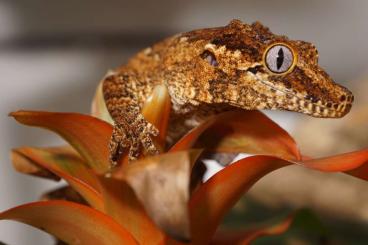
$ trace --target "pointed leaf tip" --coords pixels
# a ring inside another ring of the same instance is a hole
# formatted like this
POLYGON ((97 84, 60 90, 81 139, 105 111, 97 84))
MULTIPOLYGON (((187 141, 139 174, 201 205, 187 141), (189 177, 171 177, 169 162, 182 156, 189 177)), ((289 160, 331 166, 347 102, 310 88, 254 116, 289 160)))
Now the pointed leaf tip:
POLYGON ((242 159, 225 168, 213 176, 201 186, 193 193, 189 204, 191 221, 191 229, 194 244, 207 244, 215 232, 221 219, 243 194, 248 191, 250 187, 266 174, 289 164, 292 164, 284 160, 276 157, 259 155, 242 159))
POLYGON ((49 179, 57 181, 61 180, 59 179, 61 178, 50 171, 44 168, 35 162, 31 159, 27 157, 20 152, 19 153, 19 149, 12 149, 10 158, 12 163, 15 170, 21 173, 49 179))
POLYGON ((256 228, 254 228, 242 231, 228 232, 217 232, 212 240, 211 245, 224 245, 231 244, 246 245, 250 244, 255 240, 261 237, 279 235, 285 233, 290 227, 293 223, 296 215, 296 213, 292 213, 285 218, 278 222, 277 223, 256 225, 256 228))
POLYGON ((97 177, 87 168, 82 160, 78 156, 66 154, 63 152, 53 152, 49 150, 28 147, 25 147, 17 149, 18 154, 26 158, 56 175, 68 182, 89 204, 99 210, 104 210, 102 198, 99 187, 99 183, 97 177))
POLYGON ((102 245, 121 244, 137 244, 134 238, 124 229, 110 217, 96 210, 86 206, 66 201, 45 201, 41 202, 36 202, 23 205, 10 209, 4 212, 0 213, 0 220, 13 220, 30 225, 45 231, 55 236, 68 244, 98 244, 102 245))
POLYGON ((364 149, 358 151, 350 152, 332 156, 315 159, 308 159, 300 163, 305 167, 317 170, 327 172, 343 172, 353 170, 358 168, 362 166, 366 162, 368 162, 368 149, 364 149))
POLYGON ((36 111, 17 111, 10 114, 13 117, 20 123, 25 125, 39 127, 48 129, 58 134, 71 144, 87 161, 88 164, 98 173, 104 173, 109 170, 110 165, 108 160, 109 158, 108 145, 112 132, 112 126, 109 124, 99 119, 89 116, 76 113, 60 113, 36 111))

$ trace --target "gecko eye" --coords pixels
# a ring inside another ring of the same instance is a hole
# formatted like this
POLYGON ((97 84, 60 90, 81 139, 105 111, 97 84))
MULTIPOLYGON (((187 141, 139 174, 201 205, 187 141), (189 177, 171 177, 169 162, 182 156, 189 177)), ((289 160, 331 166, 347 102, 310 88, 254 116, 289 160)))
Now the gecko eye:
POLYGON ((218 66, 218 63, 214 54, 211 52, 207 50, 205 51, 201 54, 201 56, 202 58, 207 61, 210 65, 215 67, 218 66))
POLYGON ((280 44, 278 43, 272 45, 266 49, 264 57, 264 62, 267 68, 273 73, 280 74, 284 74, 288 72, 292 71, 296 63, 296 58, 292 49, 288 46, 284 44, 280 44))

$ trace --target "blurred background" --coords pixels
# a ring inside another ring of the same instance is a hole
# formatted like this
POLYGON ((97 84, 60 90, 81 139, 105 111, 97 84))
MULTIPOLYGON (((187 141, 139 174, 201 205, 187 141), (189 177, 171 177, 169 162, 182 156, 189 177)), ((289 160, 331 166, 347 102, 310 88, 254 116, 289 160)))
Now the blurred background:
MULTIPOLYGON (((41 130, 19 126, 7 116, 8 112, 20 109, 81 112, 88 113, 96 85, 109 68, 114 68, 125 62, 135 52, 169 35, 198 28, 226 25, 233 17, 249 23, 259 20, 274 32, 287 35, 292 39, 299 39, 313 42, 319 50, 321 64, 336 81, 349 87, 356 95, 356 102, 351 113, 341 120, 331 120, 315 119, 293 113, 273 112, 268 114, 295 136, 303 152, 311 156, 320 156, 354 150, 368 146, 368 95, 368 80, 364 79, 368 66, 368 14, 368 0, 312 0, 308 1, 296 0, 254 0, 220 1, 216 0, 178 1, 161 0, 151 1, 137 0, 133 1, 117 0, 102 1, 92 0, 70 0, 58 1, 36 0, 1 0, 0 5, 0 128, 0 159, 1 163, 0 188, 0 211, 38 198, 43 191, 57 185, 48 181, 21 175, 13 171, 9 158, 10 148, 24 145, 45 146, 62 144, 61 140, 52 134, 41 130)), ((367 244, 368 218, 368 185, 362 181, 339 174, 322 174, 294 167, 290 167, 271 174, 258 183, 247 196, 252 204, 239 204, 232 217, 242 217, 243 213, 254 212, 248 207, 255 206, 262 212, 262 217, 269 211, 303 207, 311 208, 328 223, 336 224, 337 235, 354 238, 354 244, 367 244)), ((10 244, 52 244, 52 239, 46 234, 18 223, 0 221, 0 241, 10 244)), ((289 244, 307 244, 297 240, 290 240, 289 244)), ((227 223, 234 221, 227 219, 227 223)))

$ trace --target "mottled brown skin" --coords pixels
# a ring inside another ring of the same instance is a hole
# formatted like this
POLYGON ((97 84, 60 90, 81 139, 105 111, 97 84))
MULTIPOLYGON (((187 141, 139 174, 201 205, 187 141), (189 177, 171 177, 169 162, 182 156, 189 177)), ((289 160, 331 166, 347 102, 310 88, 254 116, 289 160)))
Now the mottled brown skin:
POLYGON ((318 67, 318 54, 316 48, 308 42, 290 40, 286 37, 273 34, 268 29, 258 22, 249 25, 233 19, 227 26, 215 28, 197 30, 177 35, 166 39, 136 54, 127 64, 112 72, 105 77, 103 85, 103 93, 107 107, 115 123, 114 130, 110 144, 111 160, 114 164, 125 149, 129 150, 130 159, 134 159, 142 153, 147 154, 154 154, 158 152, 150 138, 158 133, 156 129, 144 119, 140 112, 141 106, 157 84, 165 84, 170 94, 173 107, 171 114, 168 142, 170 144, 175 140, 207 117, 222 111, 241 109, 251 110, 260 109, 285 110, 300 112, 316 117, 335 118, 341 117, 348 113, 353 101, 353 94, 345 88, 335 83, 322 68, 318 67), (262 58, 266 48, 275 43, 283 43, 291 47, 297 57, 295 67, 285 74, 276 74, 267 69, 262 58))

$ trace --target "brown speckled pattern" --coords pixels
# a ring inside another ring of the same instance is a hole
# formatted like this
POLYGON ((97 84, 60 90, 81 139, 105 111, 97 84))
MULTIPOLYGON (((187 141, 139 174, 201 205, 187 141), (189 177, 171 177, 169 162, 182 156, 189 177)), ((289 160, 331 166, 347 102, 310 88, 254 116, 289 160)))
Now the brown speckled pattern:
POLYGON ((108 110, 115 122, 115 128, 110 145, 113 163, 125 148, 129 148, 132 160, 146 149, 146 153, 153 154, 157 152, 150 137, 158 132, 147 122, 139 112, 143 103, 156 84, 165 84, 170 94, 173 106, 168 137, 169 144, 176 140, 191 128, 210 115, 223 111, 238 108, 249 110, 260 109, 285 110, 300 112, 316 117, 339 118, 349 112, 353 101, 353 95, 349 90, 335 83, 323 69, 318 66, 318 53, 315 47, 307 42, 290 40, 286 37, 271 33, 268 28, 257 22, 251 25, 245 24, 238 20, 233 20, 227 26, 197 30, 173 36, 158 43, 138 53, 125 65, 106 76, 104 82, 103 91, 108 110), (282 75, 273 74, 264 67, 263 54, 266 48, 275 43, 283 43, 291 47, 297 59, 295 66, 290 72, 282 75))

